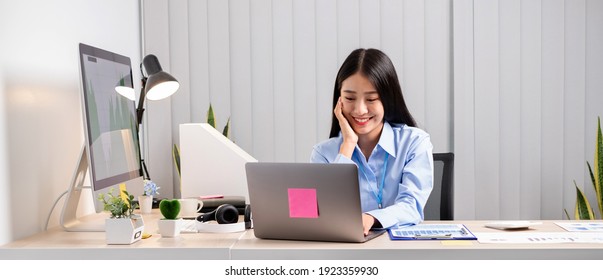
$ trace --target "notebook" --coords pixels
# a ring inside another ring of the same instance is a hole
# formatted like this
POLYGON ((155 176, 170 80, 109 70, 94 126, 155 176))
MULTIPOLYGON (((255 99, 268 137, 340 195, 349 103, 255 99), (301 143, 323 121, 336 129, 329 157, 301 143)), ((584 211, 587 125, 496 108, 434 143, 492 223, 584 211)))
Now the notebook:
POLYGON ((315 241, 354 242, 364 242, 382 234, 385 230, 372 231, 368 236, 364 236, 362 222, 362 214, 359 191, 357 166, 352 164, 292 163, 247 162, 246 167, 246 174, 255 236, 258 238, 315 241))

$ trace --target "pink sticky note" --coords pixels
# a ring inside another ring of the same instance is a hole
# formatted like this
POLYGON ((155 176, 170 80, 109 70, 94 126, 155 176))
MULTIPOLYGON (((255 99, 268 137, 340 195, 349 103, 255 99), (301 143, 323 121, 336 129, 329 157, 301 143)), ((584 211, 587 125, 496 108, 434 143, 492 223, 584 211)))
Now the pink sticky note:
POLYGON ((318 218, 318 207, 316 189, 294 188, 288 189, 289 212, 290 218, 318 218))

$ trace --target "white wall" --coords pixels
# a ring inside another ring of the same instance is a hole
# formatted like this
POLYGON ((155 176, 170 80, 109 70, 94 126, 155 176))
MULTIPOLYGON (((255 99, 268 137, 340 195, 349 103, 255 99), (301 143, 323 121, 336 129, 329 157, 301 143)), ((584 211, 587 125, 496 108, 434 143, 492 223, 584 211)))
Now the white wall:
POLYGON ((0 123, 0 197, 0 214, 0 226, 0 245, 10 241, 11 217, 11 205, 9 204, 10 198, 9 185, 10 187, 9 178, 9 170, 8 154, 6 118, 5 113, 6 108, 5 101, 5 91, 2 68, 0 68, 0 98, 0 123))
POLYGON ((219 130, 231 118, 232 138, 238 145, 260 161, 309 161, 312 145, 328 137, 331 122, 333 85, 338 68, 348 54, 356 48, 380 48, 388 54, 396 66, 408 106, 422 128, 430 132, 436 153, 452 151, 452 54, 452 9, 450 0, 415 1, 383 0, 379 1, 359 0, 252 0, 181 0, 173 1, 143 1, 144 52, 157 54, 164 68, 180 80, 182 87, 170 100, 162 103, 148 103, 146 127, 148 132, 147 159, 153 180, 166 187, 173 177, 176 187, 179 182, 170 164, 172 144, 178 143, 178 123, 204 122, 210 101, 217 116, 219 130))
MULTIPOLYGON (((80 94, 80 82, 78 56, 78 43, 82 42, 128 56, 132 59, 133 66, 140 64, 140 33, 139 2, 135 0, 56 0, 52 1, 36 0, 13 1, 0 0, 0 111, 0 244, 42 231, 55 198, 68 188, 84 138, 80 94)), ((50 226, 56 226, 60 205, 54 211, 50 226)), ((140 79, 139 72, 134 71, 135 81, 140 79)), ((93 203, 90 195, 87 202, 93 203)))

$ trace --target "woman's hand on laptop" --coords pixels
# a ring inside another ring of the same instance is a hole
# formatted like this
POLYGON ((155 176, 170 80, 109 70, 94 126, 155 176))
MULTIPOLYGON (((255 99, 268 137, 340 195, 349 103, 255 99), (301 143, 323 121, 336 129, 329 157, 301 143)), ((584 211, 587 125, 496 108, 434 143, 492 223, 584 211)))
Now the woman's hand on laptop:
POLYGON ((363 213, 362 215, 363 227, 364 235, 367 236, 370 230, 374 224, 375 223, 375 219, 373 216, 363 213))

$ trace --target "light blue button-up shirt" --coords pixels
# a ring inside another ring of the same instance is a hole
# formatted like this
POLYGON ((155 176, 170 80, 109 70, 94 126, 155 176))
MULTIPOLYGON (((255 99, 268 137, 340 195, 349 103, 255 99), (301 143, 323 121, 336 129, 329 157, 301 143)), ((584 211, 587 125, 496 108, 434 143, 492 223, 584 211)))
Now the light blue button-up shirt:
POLYGON ((311 162, 324 163, 355 163, 359 168, 359 180, 362 211, 376 218, 385 229, 395 225, 410 225, 419 223, 424 219, 423 210, 433 187, 433 165, 432 146, 429 135, 421 129, 404 125, 391 125, 385 121, 379 141, 370 156, 368 162, 357 145, 351 159, 338 153, 343 140, 341 134, 337 137, 331 138, 314 146, 311 157, 311 162), (377 198, 385 164, 385 158, 387 162, 382 197, 382 209, 379 209, 377 198))

